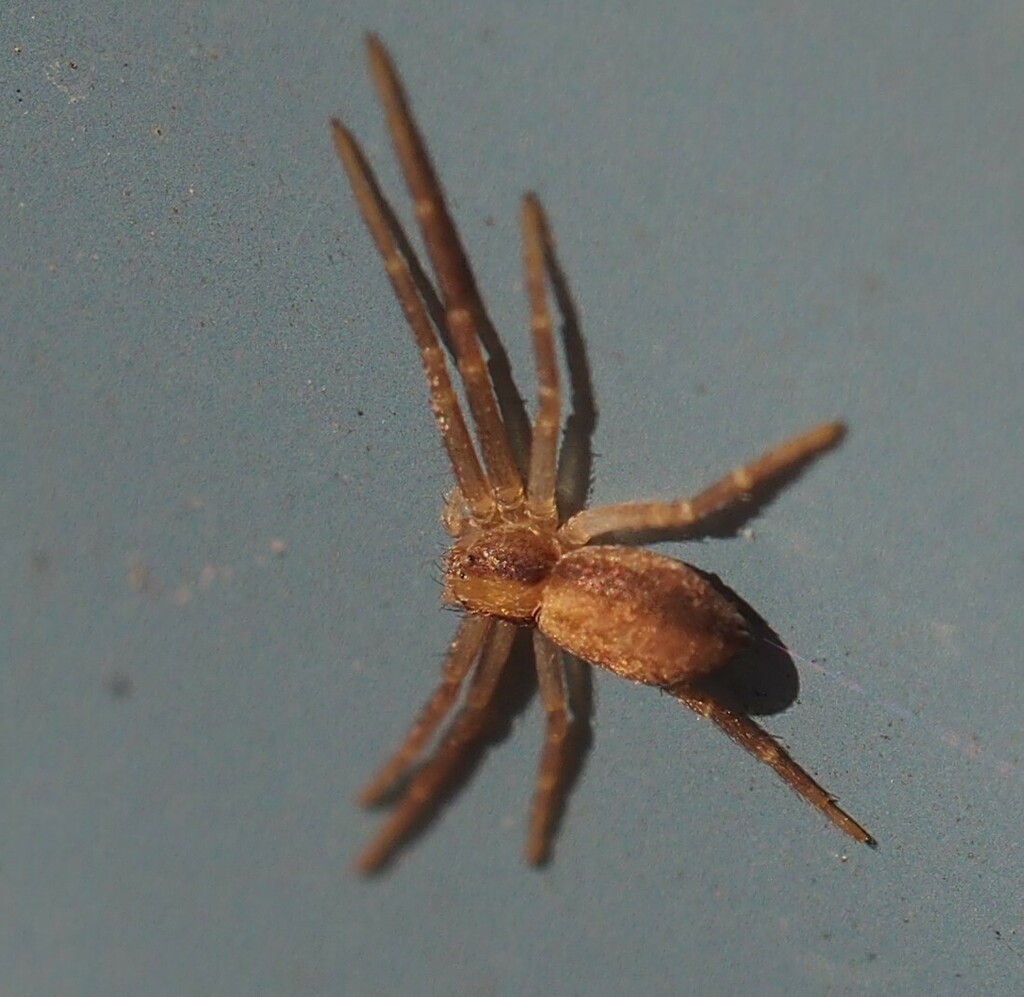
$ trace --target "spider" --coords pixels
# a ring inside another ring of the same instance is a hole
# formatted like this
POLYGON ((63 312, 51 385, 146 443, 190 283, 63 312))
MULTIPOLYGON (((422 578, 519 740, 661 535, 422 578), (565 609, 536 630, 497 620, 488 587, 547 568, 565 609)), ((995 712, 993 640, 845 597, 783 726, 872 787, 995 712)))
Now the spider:
POLYGON ((836 444, 845 431, 841 421, 823 423, 776 446, 688 499, 604 505, 560 518, 556 491, 561 395, 548 297, 554 244, 538 198, 530 192, 522 200, 523 259, 539 397, 535 418, 525 432, 506 414, 497 377, 485 366, 481 343, 493 358, 498 350, 476 283, 395 66, 379 38, 367 36, 368 62, 440 292, 439 299, 385 198, 357 141, 337 118, 331 121, 334 144, 361 213, 416 341, 429 389, 429 402, 456 481, 442 516, 453 542, 443 561, 443 602, 464 612, 442 668, 442 678, 399 747, 359 794, 364 805, 395 801, 394 808, 354 865, 365 874, 383 868, 433 807, 485 727, 488 710, 519 628, 531 628, 539 696, 547 719, 524 855, 535 866, 547 861, 558 805, 556 791, 566 772, 568 717, 563 651, 633 681, 665 689, 775 771, 785 783, 855 841, 874 846, 875 840, 758 724, 702 687, 699 680, 720 669, 753 640, 743 615, 701 572, 679 561, 645 550, 593 541, 665 530, 688 530, 836 444), (443 345, 452 352, 472 424, 472 434, 450 378, 443 345), (421 759, 462 692, 464 702, 429 758, 421 759))

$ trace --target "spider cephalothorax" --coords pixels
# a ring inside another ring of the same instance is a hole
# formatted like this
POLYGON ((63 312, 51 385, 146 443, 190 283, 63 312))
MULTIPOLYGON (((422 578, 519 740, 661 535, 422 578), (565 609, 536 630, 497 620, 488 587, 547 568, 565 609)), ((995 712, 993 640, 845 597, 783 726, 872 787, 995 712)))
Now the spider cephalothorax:
POLYGON ((520 433, 505 421, 483 358, 480 341, 492 336, 474 278, 396 72, 380 41, 368 37, 369 62, 441 295, 430 285, 353 136, 335 119, 332 124, 336 149, 418 346, 429 389, 430 403, 457 482, 443 514, 455 542, 444 561, 444 602, 466 610, 444 664, 441 681, 401 745, 360 795, 364 804, 383 802, 403 788, 394 810, 356 864, 364 873, 381 868, 437 799, 468 748, 480 737, 517 628, 532 627, 539 692, 546 715, 546 731, 527 837, 526 859, 538 864, 547 857, 558 807, 556 789, 570 764, 566 736, 568 724, 562 650, 634 681, 665 688, 769 766, 793 789, 854 840, 873 845, 873 838, 755 722, 721 703, 695 681, 724 666, 750 640, 743 616, 700 572, 676 560, 627 546, 591 545, 593 540, 689 528, 834 445, 844 433, 841 422, 827 422, 788 440, 733 471, 692 498, 668 502, 636 502, 585 509, 560 522, 555 490, 561 394, 546 287, 554 248, 539 201, 530 193, 522 201, 524 264, 539 393, 528 456, 516 451, 520 433), (450 343, 473 427, 470 432, 448 373, 441 338, 450 343), (426 762, 420 758, 466 684, 463 705, 426 762))
POLYGON ((461 606, 469 611, 498 617, 523 626, 533 623, 542 602, 550 574, 562 557, 562 546, 555 535, 530 526, 502 525, 471 534, 454 545, 446 555, 443 599, 447 604, 461 606))

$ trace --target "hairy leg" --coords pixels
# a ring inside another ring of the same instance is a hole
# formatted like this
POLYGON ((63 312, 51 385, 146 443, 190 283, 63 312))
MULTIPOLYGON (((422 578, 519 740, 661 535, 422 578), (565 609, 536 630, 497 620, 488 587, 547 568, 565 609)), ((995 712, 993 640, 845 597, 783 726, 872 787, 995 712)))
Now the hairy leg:
POLYGON ((396 295, 415 338, 428 384, 430 403, 461 493, 475 520, 486 521, 493 515, 494 503, 450 380, 442 349, 404 258, 399 251, 394 230, 397 224, 383 198, 372 172, 355 139, 340 122, 335 119, 331 122, 336 151, 345 170, 361 213, 380 254, 396 295))
POLYGON ((519 507, 523 498, 523 487, 480 348, 478 329, 484 310, 472 273, 424 143, 417 128, 395 67, 381 42, 372 35, 367 40, 370 70, 385 112, 397 158, 405 176, 423 238, 437 278, 446 311, 446 320, 467 400, 476 426, 478 439, 498 505, 508 508, 519 507))
POLYGON ((819 810, 838 828, 855 841, 874 847, 877 842, 864 828, 837 805, 835 798, 812 778, 771 735, 745 715, 724 707, 712 696, 689 687, 675 687, 668 691, 691 710, 710 720, 733 741, 756 758, 769 766, 788 786, 813 807, 819 810))
POLYGON ((488 707, 510 652, 516 629, 513 624, 497 620, 490 628, 463 706, 451 724, 434 754, 414 776, 393 811, 382 824, 374 838, 356 859, 355 868, 362 873, 372 873, 383 866, 406 837, 436 802, 446 783, 461 760, 465 751, 481 733, 487 723, 488 707))
POLYGON ((796 467, 805 461, 835 445, 844 436, 845 428, 842 422, 835 421, 821 424, 798 436, 788 439, 747 464, 742 465, 692 498, 668 502, 635 502, 602 506, 584 510, 567 521, 560 531, 560 536, 571 544, 582 545, 601 535, 634 531, 683 528, 696 524, 709 515, 745 497, 761 484, 796 467))
POLYGON ((527 492, 527 507, 534 518, 553 527, 558 523, 555 494, 558 440, 561 405, 558 371, 545 276, 545 260, 551 241, 543 211, 536 196, 532 193, 525 196, 522 203, 522 216, 525 282, 531 310, 531 327, 539 394, 539 402, 532 433, 532 445, 527 492))
POLYGON ((402 743, 359 794, 359 801, 366 806, 378 804, 389 795, 415 764, 425 746, 456 701, 463 681, 473 665, 495 622, 489 617, 470 615, 463 619, 450 646, 444 663, 440 682, 416 718, 402 743))
POLYGON ((565 777, 567 738, 569 724, 562 673, 562 652, 537 630, 534 630, 534 648, 540 696, 546 717, 545 738, 538 768, 535 792, 531 806, 525 857, 528 862, 535 865, 542 864, 548 858, 558 794, 565 777))

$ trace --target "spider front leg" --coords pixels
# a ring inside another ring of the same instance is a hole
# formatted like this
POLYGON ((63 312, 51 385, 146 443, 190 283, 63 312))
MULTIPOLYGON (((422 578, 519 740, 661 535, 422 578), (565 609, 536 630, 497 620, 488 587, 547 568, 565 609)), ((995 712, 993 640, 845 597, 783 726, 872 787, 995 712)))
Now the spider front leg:
POLYGON ((560 537, 571 544, 581 546, 605 534, 664 529, 680 529, 694 525, 706 517, 747 496, 759 486, 796 468, 813 457, 837 444, 846 432, 842 421, 832 421, 817 426, 776 446, 752 461, 740 466, 693 498, 669 502, 637 502, 608 505, 584 510, 568 520, 560 530, 560 537))
POLYGON ((400 245, 408 246, 408 241, 381 193, 375 177, 357 141, 338 120, 333 119, 331 123, 336 152, 347 175, 358 206, 376 246, 418 347, 429 390, 430 404, 461 493, 474 518, 484 522, 494 513, 495 501, 479 461, 449 377, 443 352, 409 266, 400 249, 400 245))
POLYGON ((877 842, 864 828, 838 806, 834 798, 804 770, 772 736, 747 716, 723 706, 711 695, 693 688, 678 686, 667 690, 689 709, 710 720, 733 741, 760 761, 768 765, 788 786, 813 807, 819 810, 838 828, 855 841, 875 847, 877 842))
POLYGON ((538 385, 538 407, 532 429, 532 444, 527 489, 527 508, 533 519, 554 529, 557 525, 556 486, 558 437, 561 409, 561 394, 544 269, 545 257, 551 254, 552 244, 550 233, 538 198, 532 192, 523 198, 521 214, 523 237, 525 285, 530 303, 531 317, 530 321, 538 385))
POLYGON ((508 434, 482 354, 480 340, 485 310, 456 228, 452 220, 428 152, 413 117, 401 81, 386 49, 373 34, 366 38, 370 71, 384 110, 393 145, 410 194, 419 227, 441 291, 447 327, 486 469, 492 492, 500 508, 515 509, 523 503, 523 487, 508 434))

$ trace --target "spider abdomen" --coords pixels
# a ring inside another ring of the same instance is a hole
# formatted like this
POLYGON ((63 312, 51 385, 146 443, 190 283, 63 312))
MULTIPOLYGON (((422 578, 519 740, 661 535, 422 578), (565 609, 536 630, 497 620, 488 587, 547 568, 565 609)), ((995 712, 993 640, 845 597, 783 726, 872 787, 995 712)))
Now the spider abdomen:
POLYGON ((592 546, 573 550, 558 561, 548 578, 537 620, 538 628, 554 642, 576 656, 637 682, 664 687, 699 678, 721 667, 750 641, 742 616, 702 575, 681 562, 644 550, 613 546, 592 546))

